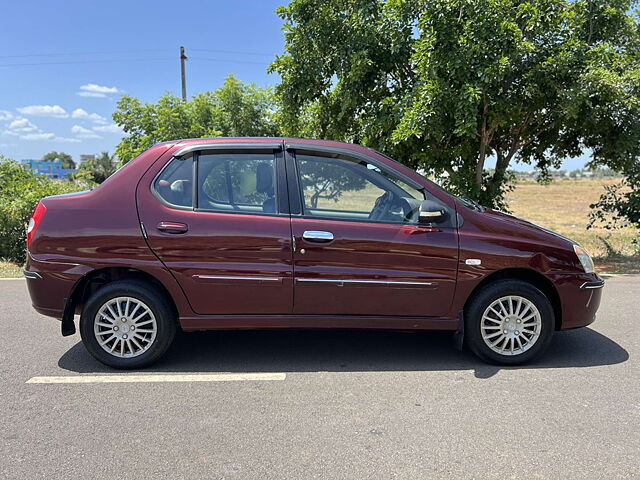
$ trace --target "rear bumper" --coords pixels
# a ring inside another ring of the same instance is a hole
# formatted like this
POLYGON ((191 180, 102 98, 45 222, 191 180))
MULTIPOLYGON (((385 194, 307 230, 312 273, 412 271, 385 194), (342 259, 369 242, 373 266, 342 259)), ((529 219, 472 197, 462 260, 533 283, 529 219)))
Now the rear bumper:
POLYGON ((564 330, 582 327, 589 325, 595 321, 597 311, 599 307, 605 281, 596 274, 592 274, 555 275, 552 279, 557 289, 560 299, 562 314, 562 318, 560 329, 564 330))
POLYGON ((77 264, 47 261, 38 261, 28 254, 24 273, 33 308, 42 315, 61 319, 64 311, 64 299, 68 298, 77 282, 89 268, 77 264))

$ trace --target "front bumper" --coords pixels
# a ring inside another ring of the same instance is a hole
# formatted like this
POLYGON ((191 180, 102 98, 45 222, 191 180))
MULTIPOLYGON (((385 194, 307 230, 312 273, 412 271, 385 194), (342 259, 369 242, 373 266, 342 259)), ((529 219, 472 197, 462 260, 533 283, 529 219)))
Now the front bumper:
POLYGON ((562 330, 577 328, 589 325, 595 321, 597 311, 599 307, 604 285, 604 280, 600 278, 596 273, 590 274, 563 274, 553 276, 552 280, 560 297, 561 309, 562 314, 560 328, 562 330))

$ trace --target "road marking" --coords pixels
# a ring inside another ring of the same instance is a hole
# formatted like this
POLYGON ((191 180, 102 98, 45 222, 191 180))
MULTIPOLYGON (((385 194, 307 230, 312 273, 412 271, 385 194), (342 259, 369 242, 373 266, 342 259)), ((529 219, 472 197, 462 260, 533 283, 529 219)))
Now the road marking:
POLYGON ((33 377, 26 381, 27 384, 76 384, 99 383, 161 383, 184 382, 216 382, 239 381, 284 381, 286 378, 286 373, 229 373, 225 374, 160 374, 138 375, 92 375, 70 376, 51 376, 33 377))

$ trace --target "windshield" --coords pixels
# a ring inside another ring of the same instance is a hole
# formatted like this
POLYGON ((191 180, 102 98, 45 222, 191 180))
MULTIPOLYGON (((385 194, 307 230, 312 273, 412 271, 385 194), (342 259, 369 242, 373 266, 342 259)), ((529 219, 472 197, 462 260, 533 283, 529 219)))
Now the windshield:
POLYGON ((481 212, 487 208, 477 202, 467 197, 454 194, 444 187, 435 182, 430 180, 431 184, 433 185, 446 194, 452 197, 457 200, 466 207, 481 212))

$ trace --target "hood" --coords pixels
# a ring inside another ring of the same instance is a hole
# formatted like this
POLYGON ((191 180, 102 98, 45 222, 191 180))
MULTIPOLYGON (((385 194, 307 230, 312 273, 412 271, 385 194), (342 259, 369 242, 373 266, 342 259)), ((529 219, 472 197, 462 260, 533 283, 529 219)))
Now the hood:
POLYGON ((529 221, 525 220, 502 211, 490 209, 486 209, 482 212, 478 212, 478 215, 484 217, 488 217, 498 222, 518 227, 518 230, 523 229, 521 230, 529 232, 534 236, 544 236, 548 238, 549 236, 558 241, 568 248, 573 248, 572 245, 576 243, 570 239, 558 233, 529 221))

